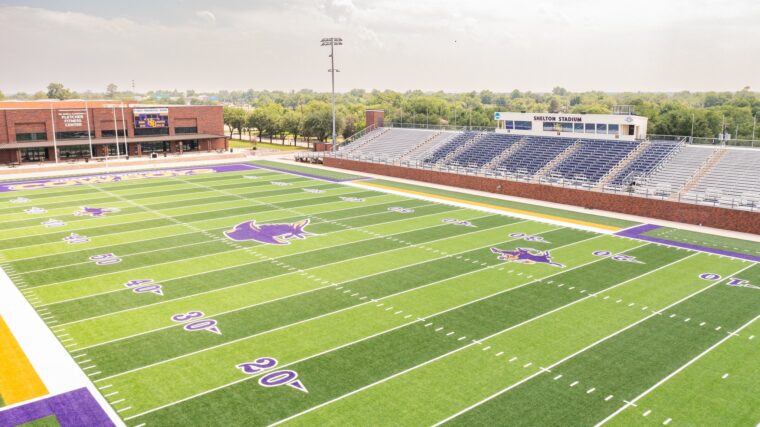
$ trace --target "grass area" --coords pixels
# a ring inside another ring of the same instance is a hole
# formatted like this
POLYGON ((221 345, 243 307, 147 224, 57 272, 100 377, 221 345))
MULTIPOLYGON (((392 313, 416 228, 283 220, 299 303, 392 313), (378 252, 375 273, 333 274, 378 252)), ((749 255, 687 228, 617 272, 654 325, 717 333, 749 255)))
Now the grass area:
POLYGON ((637 224, 636 222, 607 217, 601 215, 589 214, 531 204, 509 201, 464 193, 456 191, 451 191, 419 185, 409 184, 386 180, 371 180, 370 182, 386 186, 457 198, 470 201, 484 203, 532 212, 557 216, 565 218, 591 222, 601 224, 625 228, 633 226, 637 224))
MULTIPOLYGON (((267 425, 280 422, 304 425, 431 425, 442 421, 471 425, 489 425, 509 420, 525 425, 594 424, 624 408, 626 403, 721 340, 744 340, 709 366, 694 365, 704 373, 727 360, 752 379, 751 365, 737 363, 753 350, 747 334, 729 335, 760 313, 760 290, 726 285, 729 277, 760 284, 760 268, 751 263, 570 228, 313 179, 308 174, 341 181, 359 176, 260 160, 250 170, 25 191, 0 194, 0 259, 64 343, 127 426, 200 425, 267 425), (102 216, 74 215, 83 206, 113 208, 102 216), (50 229, 40 224, 54 217, 66 224, 50 229), (701 272, 721 276, 715 281, 700 278, 701 272), (24 204, 10 202, 20 196, 30 199, 24 204), (31 205, 45 212, 24 213, 31 205), (84 239, 74 243, 72 233, 84 239)), ((676 424, 701 424, 703 408, 718 408, 723 397, 710 391, 719 388, 750 403, 760 395, 757 381, 744 381, 742 393, 693 375, 680 387, 699 387, 701 401, 687 410, 668 403, 669 387, 651 395, 658 425, 671 416, 676 424)), ((500 206, 623 227, 632 224, 604 217, 378 180, 381 184, 500 206)), ((754 413, 722 412, 723 422, 751 420, 754 413)), ((619 418, 635 425, 644 418, 625 409, 619 418)))
POLYGON ((751 241, 697 232, 694 231, 663 227, 642 234, 649 236, 666 239, 689 244, 703 246, 725 250, 756 256, 760 255, 760 243, 751 241))
MULTIPOLYGON (((256 142, 257 149, 277 150, 284 151, 293 151, 304 150, 304 147, 290 145, 286 145, 278 143, 256 142)), ((250 141, 237 139, 231 139, 228 141, 231 148, 239 148, 250 149, 254 146, 250 141)))

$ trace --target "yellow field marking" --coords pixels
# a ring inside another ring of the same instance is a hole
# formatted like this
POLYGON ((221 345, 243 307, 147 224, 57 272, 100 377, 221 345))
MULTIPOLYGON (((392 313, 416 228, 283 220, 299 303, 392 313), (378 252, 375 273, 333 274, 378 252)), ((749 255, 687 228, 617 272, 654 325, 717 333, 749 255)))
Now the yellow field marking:
POLYGON ((467 204, 501 211, 557 221, 607 230, 614 231, 618 231, 622 228, 613 226, 578 220, 557 216, 539 213, 489 204, 435 194, 399 188, 372 183, 364 182, 354 182, 358 185, 373 187, 433 198, 459 203, 467 204))
POLYGON ((48 394, 48 391, 1 316, 0 319, 0 395, 7 406, 39 397, 48 394))

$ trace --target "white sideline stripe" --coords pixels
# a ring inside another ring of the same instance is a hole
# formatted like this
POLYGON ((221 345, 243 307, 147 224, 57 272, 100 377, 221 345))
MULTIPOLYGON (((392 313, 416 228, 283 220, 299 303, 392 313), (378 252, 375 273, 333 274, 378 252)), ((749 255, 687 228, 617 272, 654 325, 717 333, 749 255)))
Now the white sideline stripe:
MULTIPOLYGON (((432 425, 435 427, 439 426, 501 395, 522 384, 543 373, 543 370, 531 375, 472 405, 432 425)), ((551 369, 603 342, 628 330, 658 315, 656 314, 651 314, 591 344, 561 359, 547 368, 551 369)), ((681 303, 723 282, 723 280, 711 284, 672 303, 661 310, 664 311, 681 303)), ((659 268, 655 271, 697 255, 700 252, 696 252, 688 256, 665 266, 659 268)), ((735 275, 740 273, 750 267, 746 267, 731 275, 735 275)))
MULTIPOLYGON (((82 277, 34 287, 33 289, 43 288, 71 282, 75 282, 108 275, 115 275, 136 270, 150 268, 157 266, 166 265, 183 262, 189 260, 226 254, 238 251, 254 251, 260 246, 256 246, 236 247, 232 250, 209 254, 172 261, 144 266, 96 275, 82 277)), ((190 275, 174 277, 166 280, 161 280, 164 282, 205 274, 211 272, 221 271, 259 262, 273 262, 282 258, 294 255, 300 255, 324 249, 328 249, 348 244, 350 243, 340 243, 335 245, 274 257, 257 254, 249 253, 254 256, 259 256, 260 260, 198 273, 190 275)), ((120 291, 128 290, 130 289, 116 289, 95 294, 91 294, 83 296, 55 302, 42 305, 42 307, 49 305, 120 291)), ((409 218, 402 218, 397 220, 381 223, 382 224, 390 224, 402 221, 409 221, 430 216, 453 212, 457 211, 451 211, 435 213, 409 218)), ((353 230, 360 230, 380 224, 375 224, 362 227, 346 228, 332 233, 333 235, 353 230)), ((361 239, 351 243, 365 242, 374 238, 381 238, 383 237, 373 236, 365 239, 361 239)), ((361 215, 342 219, 351 219, 371 215, 377 215, 375 214, 361 215)), ((404 231, 395 234, 400 234, 410 232, 404 231)), ((214 242, 213 240, 204 243, 214 242)), ((202 232, 209 232, 205 230, 202 232)))
MULTIPOLYGON (((155 306, 185 299, 191 298, 210 293, 231 289, 238 287, 250 285, 258 282, 285 276, 289 274, 295 274, 290 271, 287 271, 281 274, 250 282, 230 286, 218 289, 206 291, 199 293, 146 305, 118 311, 88 318, 78 320, 60 325, 63 326, 127 312, 155 306)), ((394 249, 379 253, 366 255, 359 257, 338 261, 334 263, 326 264, 310 268, 309 270, 318 269, 328 266, 335 265, 346 262, 352 262, 363 258, 387 253, 403 249, 407 249, 411 246, 406 246, 394 249)), ((428 262, 445 258, 446 257, 439 257, 395 268, 391 270, 386 270, 376 273, 351 279, 338 283, 338 285, 348 283, 352 281, 374 276, 385 272, 392 271, 428 262)), ((427 242, 417 245, 423 245, 453 238, 452 236, 445 238, 427 242)), ((336 284, 334 284, 314 289, 315 290, 328 288, 336 284)), ((265 301, 257 304, 263 304, 267 302, 272 302, 282 298, 265 301)), ((489 245, 477 248, 471 250, 481 249, 489 245)), ((224 314, 229 312, 217 313, 214 315, 224 314)), ((342 285, 335 288, 342 289, 342 285)), ((254 264, 260 261, 257 261, 249 264, 254 264)), ((174 278, 170 280, 175 280, 179 278, 174 278)), ((369 302, 378 302, 376 300, 369 302)), ((463 234, 462 237, 468 234, 463 234)), ((196 275, 186 276, 191 277, 196 275)), ((308 253, 309 251, 301 253, 308 253)))
MULTIPOLYGON (((388 381, 394 378, 402 375, 466 349, 496 336, 524 325, 591 298, 591 296, 586 296, 562 306, 558 307, 548 312, 546 312, 488 336, 478 341, 474 341, 464 346, 397 373, 328 401, 273 423, 270 426, 278 425, 315 410, 328 405, 374 386, 388 381)), ((689 258, 697 254, 695 254, 685 257, 631 279, 619 283, 604 290, 612 289, 621 285, 689 258)), ((598 259, 585 264, 580 265, 556 274, 538 279, 528 283, 537 283, 546 278, 601 261, 598 259)), ((559 362, 534 373, 529 378, 533 377, 549 370, 561 362, 559 362)), ((622 253, 633 250, 646 245, 638 245, 620 253, 622 253)), ((512 357, 509 361, 510 363, 518 359, 517 357, 512 357)), ((558 375, 555 380, 559 379, 563 375, 558 375)), ((531 366, 531 362, 524 367, 531 366)))
MULTIPOLYGON (((728 335, 723 338, 693 358, 659 381, 636 397, 631 401, 620 408, 598 423, 597 422, 596 427, 601 426, 613 418, 633 404, 634 404, 660 386, 685 369, 722 344, 734 336, 732 335, 728 335)), ((741 326, 736 330, 739 332, 760 318, 760 314, 741 326)), ((735 275, 739 274, 751 266, 732 274, 735 275)))
MULTIPOLYGON (((415 323, 424 321, 424 319, 418 318, 417 319, 372 335, 328 350, 279 366, 281 368, 289 366, 339 349, 372 338, 415 323)), ((127 420, 153 412, 182 402, 188 400, 213 392, 256 377, 256 376, 247 377, 191 396, 149 410, 126 419, 127 420)), ((483 299, 516 289, 525 285, 538 282, 546 278, 554 276, 578 268, 598 262, 605 258, 598 258, 584 264, 559 272, 544 277, 513 288, 497 292, 491 295, 481 298, 483 299)), ((553 249, 554 250, 562 248, 591 240, 603 236, 598 235, 589 238, 567 244, 553 249)), ((422 286, 425 287, 466 275, 475 273, 471 272, 457 276, 451 277, 422 286)), ((427 317, 435 316, 450 311, 459 307, 453 307, 434 314, 427 317)), ((143 367, 134 370, 118 374, 111 377, 115 377, 123 375, 127 373, 143 369, 147 367, 143 367)), ((650 244, 644 243, 626 250, 627 251, 650 244)), ((210 348, 195 352, 198 353, 212 349, 210 348)), ((108 379, 108 377, 94 381, 96 382, 108 379)), ((190 354, 176 357, 175 359, 188 356, 190 354)), ((409 292, 410 290, 399 292, 398 294, 409 292)), ((226 343, 215 347, 220 347, 231 343, 226 343)), ((165 362, 161 362, 150 366, 154 366, 165 362)), ((281 328, 289 327, 291 325, 286 325, 281 328)), ((470 303, 466 303, 459 306, 460 307, 470 303)), ((386 298, 393 296, 389 294, 386 298)), ((557 229, 564 229, 563 226, 557 229)), ((474 271, 481 271, 487 268, 474 271)), ((463 337, 458 340, 466 339, 463 337)), ((350 307, 344 310, 354 308, 350 307)), ((262 372, 259 375, 266 373, 262 372)), ((469 346, 474 344, 467 344, 469 346)))

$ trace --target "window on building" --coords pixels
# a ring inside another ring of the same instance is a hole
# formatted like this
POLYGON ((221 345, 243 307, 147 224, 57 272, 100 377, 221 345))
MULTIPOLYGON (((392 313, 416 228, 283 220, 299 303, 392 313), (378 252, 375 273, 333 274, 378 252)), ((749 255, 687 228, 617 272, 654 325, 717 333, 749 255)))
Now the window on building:
POLYGON ((543 130, 546 131, 554 131, 558 129, 558 127, 559 123, 555 122, 543 122, 543 130))
POLYGON ((607 132, 607 125, 605 124, 597 124, 596 130, 598 134, 606 134, 607 132))
POLYGON ((564 132, 573 132, 573 124, 571 123, 561 123, 561 131, 564 132))
POLYGON ((123 142, 119 142, 118 153, 117 150, 116 144, 108 144, 108 155, 110 156, 125 155, 127 154, 127 150, 125 145, 123 142))
POLYGON ((141 149, 143 154, 149 154, 153 152, 166 152, 170 151, 169 147, 169 143, 165 142, 154 142, 152 143, 141 143, 141 149))
POLYGON ((162 135, 169 135, 169 127, 160 127, 158 128, 134 128, 134 136, 141 136, 162 135))
POLYGON ((49 160, 48 159, 47 149, 43 147, 35 147, 33 148, 21 148, 21 160, 24 162, 37 162, 49 160))
POLYGON ((76 145, 72 146, 63 146, 58 148, 59 154, 59 158, 64 159, 70 159, 90 157, 90 149, 89 145, 76 145))
MULTIPOLYGON (((88 131, 66 131, 64 132, 55 132, 56 139, 60 140, 65 139, 84 139, 88 138, 88 131)), ((90 131, 89 134, 90 137, 95 137, 94 131, 90 131)))
POLYGON ((504 121, 504 125, 505 129, 511 129, 511 130, 515 129, 514 121, 510 121, 512 120, 508 121, 504 121))
POLYGON ((584 131, 584 124, 580 123, 576 123, 574 126, 574 131, 577 133, 583 133, 584 131))
POLYGON ((516 130, 532 130, 532 122, 530 121, 515 121, 514 124, 516 130))
POLYGON ((587 123, 586 125, 585 123, 585 133, 595 133, 596 127, 595 127, 596 125, 591 123, 587 123))
POLYGON ((617 124, 610 124, 608 127, 608 133, 611 134, 619 134, 619 125, 617 124))
POLYGON ((36 133, 16 133, 16 141, 20 142, 33 141, 46 141, 47 137, 46 133, 36 133))
MULTIPOLYGON (((101 132, 101 136, 104 137, 116 137, 116 131, 112 130, 102 130, 101 132)), ((120 137, 124 137, 125 135, 125 130, 123 129, 118 129, 118 136, 120 137)))
POLYGON ((175 130, 175 134, 193 134, 197 133, 197 127, 176 127, 175 130))
POLYGON ((194 151, 198 151, 198 145, 199 145, 197 140, 191 140, 189 141, 182 141, 182 150, 183 152, 194 151))

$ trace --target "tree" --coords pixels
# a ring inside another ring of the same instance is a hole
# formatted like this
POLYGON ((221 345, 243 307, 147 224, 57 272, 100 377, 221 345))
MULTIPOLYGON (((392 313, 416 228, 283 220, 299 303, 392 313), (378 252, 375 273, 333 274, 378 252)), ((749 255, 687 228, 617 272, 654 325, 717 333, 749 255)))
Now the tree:
POLYGON ((237 128, 239 134, 239 138, 242 139, 242 130, 245 124, 246 120, 246 113, 242 108, 225 106, 223 109, 223 120, 224 124, 228 126, 230 130, 230 138, 232 138, 234 132, 237 128))
POLYGON ((44 99, 48 98, 48 96, 45 92, 41 91, 37 91, 32 95, 32 99, 38 100, 40 99, 44 99))
POLYGON ((106 91, 108 95, 108 97, 113 98, 115 95, 118 89, 117 85, 113 83, 109 83, 107 86, 106 91))
POLYGON ((553 94, 559 96, 565 96, 569 93, 568 92, 565 88, 557 86, 558 87, 554 87, 552 91, 553 94))
POLYGON ((47 95, 46 93, 48 99, 55 99, 64 100, 72 97, 72 95, 70 90, 66 88, 60 83, 50 83, 47 87, 47 95))
MULTIPOLYGON (((316 137, 320 142, 324 142, 328 135, 332 135, 332 114, 330 104, 323 101, 311 101, 306 106, 304 118, 304 128, 306 135, 316 137)), ((342 117, 336 116, 336 132, 339 132, 343 124, 342 117)))
POLYGON ((560 109, 560 103, 558 98, 553 96, 550 100, 549 105, 549 112, 554 113, 558 113, 560 109))
POLYGON ((6 99, 5 98, 5 97, 2 91, 0 91, 0 100, 6 99))
POLYGON ((300 111, 296 110, 288 110, 285 114, 283 122, 283 129, 287 132, 293 135, 294 139, 294 145, 297 145, 297 141, 298 135, 302 133, 303 127, 303 115, 300 111))

